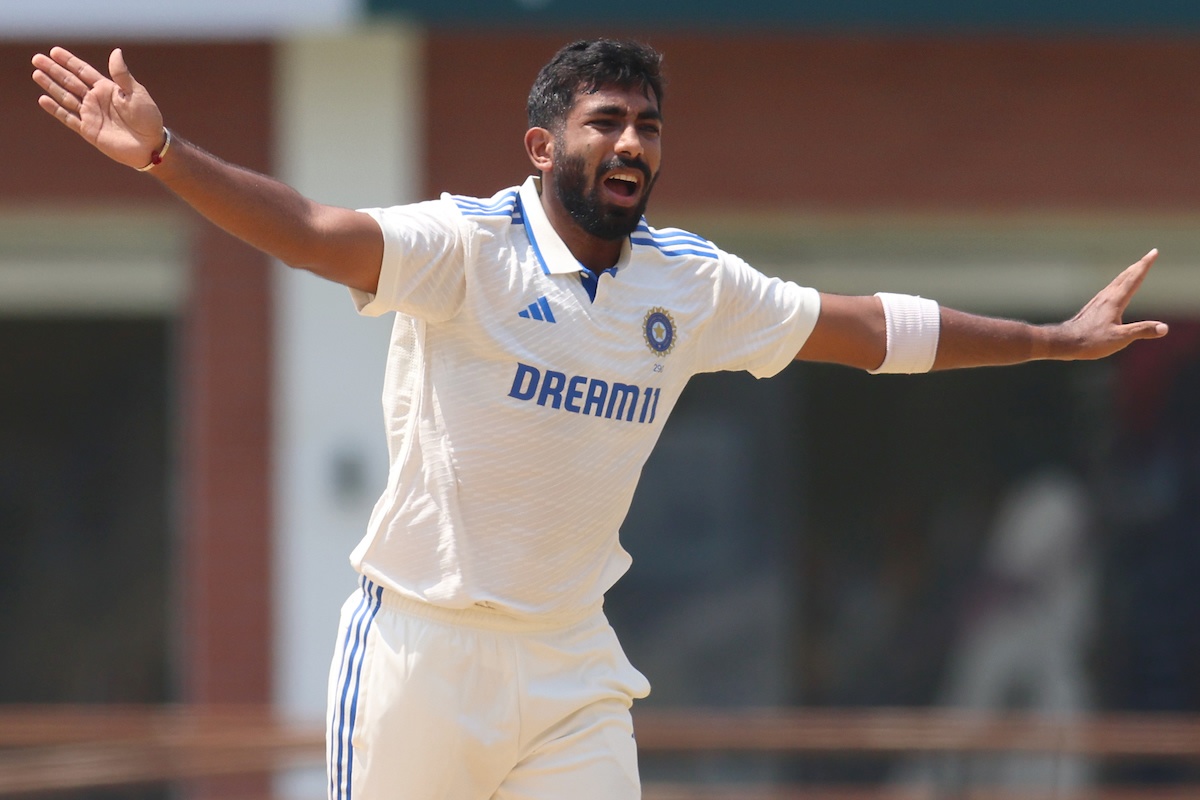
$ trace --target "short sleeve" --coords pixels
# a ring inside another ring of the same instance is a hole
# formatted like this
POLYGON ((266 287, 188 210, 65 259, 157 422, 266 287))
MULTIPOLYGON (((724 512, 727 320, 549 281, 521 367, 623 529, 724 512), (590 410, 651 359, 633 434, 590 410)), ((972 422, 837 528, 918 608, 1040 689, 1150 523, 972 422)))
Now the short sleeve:
POLYGON ((792 282, 766 276, 735 255, 721 253, 713 316, 705 327, 701 339, 701 371, 745 370, 759 378, 769 377, 779 372, 792 361, 813 330, 820 312, 820 294, 814 289, 800 286, 792 282))
POLYGON ((379 223, 384 239, 384 250, 377 292, 373 294, 351 289, 351 295, 360 314, 378 316, 389 311, 398 311, 426 321, 443 321, 454 316, 462 305, 465 293, 465 240, 461 216, 453 205, 440 200, 383 208, 360 209, 379 223))

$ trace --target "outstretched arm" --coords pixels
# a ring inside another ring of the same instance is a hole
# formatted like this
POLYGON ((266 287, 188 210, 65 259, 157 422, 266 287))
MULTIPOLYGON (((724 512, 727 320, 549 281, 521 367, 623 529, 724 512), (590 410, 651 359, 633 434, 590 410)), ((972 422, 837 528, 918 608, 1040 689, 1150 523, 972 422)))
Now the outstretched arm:
MULTIPOLYGON (((313 202, 281 182, 219 159, 172 133, 170 147, 149 173, 214 224, 244 241, 294 267, 302 268, 342 284, 371 293, 376 291, 383 251, 383 236, 376 222, 366 214, 313 202)), ((161 112, 145 88, 131 76, 119 48, 109 55, 109 78, 62 47, 33 57, 33 79, 43 91, 38 105, 114 161, 136 169, 144 168, 163 150, 166 135, 161 112)))
MULTIPOLYGON (((1155 249, 1125 270, 1093 298, 1071 319, 1054 325, 1034 325, 1024 322, 973 315, 941 307, 936 353, 932 366, 933 370, 1016 364, 1034 360, 1077 360, 1102 358, 1122 350, 1136 340, 1158 338, 1167 334, 1167 325, 1156 321, 1122 322, 1125 311, 1159 253, 1155 249)), ((880 367, 888 350, 884 307, 878 297, 822 295, 819 320, 796 359, 836 363, 872 370, 880 367)))

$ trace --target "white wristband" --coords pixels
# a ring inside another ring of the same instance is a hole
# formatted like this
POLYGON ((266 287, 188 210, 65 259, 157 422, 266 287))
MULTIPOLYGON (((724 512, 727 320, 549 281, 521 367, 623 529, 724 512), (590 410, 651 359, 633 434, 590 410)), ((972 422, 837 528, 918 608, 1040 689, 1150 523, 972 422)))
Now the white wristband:
POLYGON ((875 295, 882 301, 886 326, 886 355, 882 364, 874 370, 868 370, 871 374, 894 373, 925 373, 932 368, 936 356, 940 329, 940 312, 938 304, 932 300, 915 296, 880 292, 875 295))

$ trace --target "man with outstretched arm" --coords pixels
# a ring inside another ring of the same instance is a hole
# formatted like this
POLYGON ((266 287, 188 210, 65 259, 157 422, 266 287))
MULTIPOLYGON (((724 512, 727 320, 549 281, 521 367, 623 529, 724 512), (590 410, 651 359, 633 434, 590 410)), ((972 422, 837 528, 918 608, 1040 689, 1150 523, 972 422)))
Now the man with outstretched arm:
POLYGON ((628 800, 640 796, 630 706, 650 685, 627 661, 601 610, 603 594, 630 565, 617 536, 642 466, 686 382, 696 372, 742 369, 766 378, 795 360, 834 362, 874 372, 901 372, 1105 357, 1138 340, 1167 334, 1160 321, 1123 322, 1124 311, 1158 254, 1153 250, 1107 285, 1070 321, 1044 326, 966 314, 908 295, 838 296, 767 277, 693 232, 650 226, 643 215, 661 165, 663 129, 661 55, 643 44, 600 39, 568 44, 541 69, 530 92, 524 146, 536 175, 487 199, 446 194, 434 201, 359 211, 319 204, 270 178, 221 161, 168 129, 157 106, 114 49, 105 75, 60 47, 33 57, 40 106, 111 159, 148 173, 214 223, 285 263, 347 286, 361 314, 396 314, 385 377, 385 420, 391 461, 388 484, 351 559, 362 583, 345 605, 329 678, 329 797, 628 800))

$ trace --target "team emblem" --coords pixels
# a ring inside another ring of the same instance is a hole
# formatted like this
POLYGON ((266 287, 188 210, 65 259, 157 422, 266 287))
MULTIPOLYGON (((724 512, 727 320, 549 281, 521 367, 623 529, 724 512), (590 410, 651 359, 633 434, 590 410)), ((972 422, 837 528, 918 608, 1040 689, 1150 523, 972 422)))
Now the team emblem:
POLYGON ((667 355, 675 345, 676 335, 673 319, 665 309, 656 307, 649 310, 645 316, 643 330, 646 343, 653 352, 659 355, 667 355))

